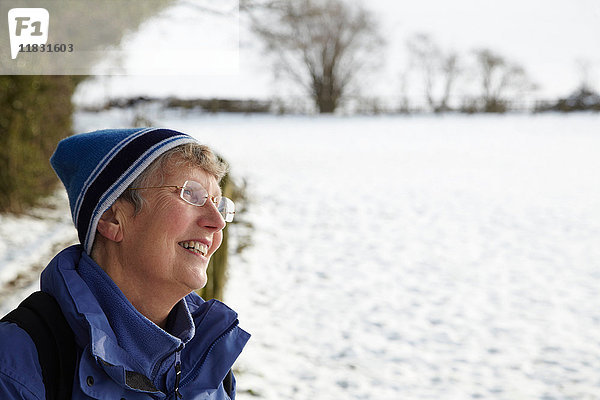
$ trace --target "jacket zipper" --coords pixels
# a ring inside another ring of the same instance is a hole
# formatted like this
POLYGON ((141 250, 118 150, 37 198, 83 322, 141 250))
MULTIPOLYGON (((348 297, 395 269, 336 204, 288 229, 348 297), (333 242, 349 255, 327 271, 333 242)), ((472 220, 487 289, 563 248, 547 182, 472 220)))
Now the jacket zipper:
POLYGON ((181 393, 179 391, 179 384, 181 376, 181 367, 179 361, 175 366, 176 374, 175 389, 174 391, 177 398, 182 399, 183 397, 181 393))
POLYGON ((183 395, 179 392, 179 388, 182 370, 181 372, 181 368, 180 353, 184 346, 183 344, 176 350, 175 373, 176 371, 175 386, 174 392, 175 394, 177 399, 183 399, 183 395))
MULTIPOLYGON (((150 378, 150 380, 154 383, 162 365, 165 361, 166 360, 173 355, 173 353, 169 353, 164 356, 160 361, 156 363, 152 371, 150 378)), ((184 345, 182 342, 179 347, 175 350, 176 358, 177 356, 177 352, 181 351, 183 349, 184 345)))

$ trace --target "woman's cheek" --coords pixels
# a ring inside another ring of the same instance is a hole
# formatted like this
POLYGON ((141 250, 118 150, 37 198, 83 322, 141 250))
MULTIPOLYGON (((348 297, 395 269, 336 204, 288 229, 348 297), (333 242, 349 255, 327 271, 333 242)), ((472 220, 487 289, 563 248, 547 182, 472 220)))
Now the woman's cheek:
POLYGON ((213 235, 213 239, 210 250, 209 251, 209 255, 212 255, 220 246, 222 242, 223 235, 223 231, 221 230, 213 235))

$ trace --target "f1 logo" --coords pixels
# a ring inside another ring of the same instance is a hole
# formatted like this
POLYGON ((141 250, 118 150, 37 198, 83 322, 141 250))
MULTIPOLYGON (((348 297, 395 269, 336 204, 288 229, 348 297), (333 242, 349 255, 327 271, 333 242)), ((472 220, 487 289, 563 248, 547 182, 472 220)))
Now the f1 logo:
POLYGON ((39 45, 46 44, 48 38, 49 20, 49 14, 47 10, 43 8, 13 8, 8 11, 8 23, 10 36, 11 52, 11 58, 15 59, 24 45, 39 45))

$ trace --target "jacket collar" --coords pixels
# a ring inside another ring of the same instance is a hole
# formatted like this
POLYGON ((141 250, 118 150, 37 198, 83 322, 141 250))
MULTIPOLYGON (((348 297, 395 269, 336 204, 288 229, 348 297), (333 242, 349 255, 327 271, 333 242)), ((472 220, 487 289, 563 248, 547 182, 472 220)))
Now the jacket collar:
POLYGON ((112 365, 121 365, 126 369, 141 373, 151 378, 157 371, 161 362, 183 344, 187 343, 194 336, 195 327, 186 301, 182 300, 176 306, 170 318, 170 325, 173 335, 160 328, 137 311, 107 274, 83 251, 79 244, 65 249, 55 257, 42 274, 41 288, 56 297, 74 331, 79 345, 83 347, 90 344, 93 355, 112 365))
POLYGON ((181 359, 184 371, 181 381, 182 387, 199 374, 210 376, 202 380, 207 388, 215 389, 228 371, 250 336, 237 326, 237 313, 216 300, 205 301, 193 292, 187 296, 174 309, 169 322, 169 334, 141 315, 131 304, 110 278, 82 249, 81 244, 65 248, 53 259, 41 274, 41 289, 51 294, 57 299, 66 318, 74 332, 78 346, 84 349, 81 362, 97 363, 121 385, 131 387, 125 378, 127 373, 134 372, 148 378, 160 390, 174 386, 175 374, 172 370, 176 357, 181 359), (229 340, 220 341, 226 334, 229 340), (182 344, 186 347, 179 353, 182 344), (203 334, 195 335, 196 330, 203 334), (201 367, 208 364, 208 368, 201 367))
MULTIPOLYGON (((138 312, 112 280, 86 253, 82 252, 78 267, 79 274, 88 287, 102 309, 110 324, 118 345, 129 355, 134 355, 137 366, 136 371, 144 373, 147 377, 154 377, 160 362, 168 355, 172 353, 184 343, 188 342, 194 335, 195 331, 192 319, 185 301, 179 301, 170 316, 170 326, 176 329, 179 336, 175 336, 162 329, 138 312)), ((92 351, 100 353, 104 350, 97 340, 93 340, 94 346, 92 351)), ((115 362, 102 358, 112 364, 115 362)))

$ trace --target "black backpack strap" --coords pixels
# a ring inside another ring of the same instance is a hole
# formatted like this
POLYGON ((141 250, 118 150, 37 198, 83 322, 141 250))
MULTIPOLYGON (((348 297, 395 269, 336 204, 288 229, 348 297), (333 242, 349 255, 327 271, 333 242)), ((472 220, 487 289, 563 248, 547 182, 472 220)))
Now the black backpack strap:
POLYGON ((223 381, 223 385, 226 392, 229 397, 232 398, 232 393, 234 389, 234 382, 232 370, 230 369, 227 374, 223 381))
POLYGON ((46 392, 46 400, 53 400, 70 399, 74 377, 76 360, 76 347, 73 333, 60 308, 53 296, 44 292, 37 291, 24 300, 19 306, 4 317, 1 321, 15 323, 29 334, 36 346, 46 392))

